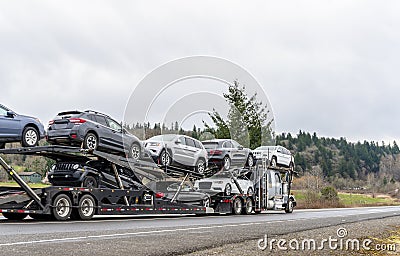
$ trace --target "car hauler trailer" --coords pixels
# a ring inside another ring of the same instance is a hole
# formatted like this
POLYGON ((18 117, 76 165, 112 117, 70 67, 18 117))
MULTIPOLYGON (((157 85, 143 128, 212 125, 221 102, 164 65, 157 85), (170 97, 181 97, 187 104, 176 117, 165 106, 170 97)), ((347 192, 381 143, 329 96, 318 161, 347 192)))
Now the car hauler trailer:
MULTIPOLYGON (((57 146, 44 146, 42 147, 6 149, 0 150, 0 154, 13 154, 34 155, 42 157, 72 156, 77 155, 101 159, 111 164, 119 188, 93 187, 51 186, 40 189, 32 189, 0 155, 0 165, 20 187, 19 189, 3 189, 0 195, 0 212, 8 219, 19 220, 24 218, 28 215, 35 219, 54 219, 59 220, 76 219, 89 220, 95 215, 131 215, 154 214, 195 214, 202 215, 218 213, 250 214, 254 211, 258 213, 264 210, 284 210, 290 213, 295 205, 294 197, 290 195, 290 189, 293 173, 283 169, 269 169, 265 163, 256 165, 250 172, 255 185, 254 194, 250 195, 244 194, 233 174, 232 179, 241 194, 225 196, 219 194, 208 196, 206 200, 198 202, 187 202, 179 199, 186 181, 201 178, 205 175, 212 175, 212 171, 201 175, 190 170, 167 167, 160 168, 156 164, 144 161, 130 159, 99 151, 90 151, 75 147, 57 146), (143 180, 154 178, 164 178, 169 175, 182 176, 177 189, 170 198, 163 193, 151 190, 145 185, 139 188, 124 189, 116 166, 130 169, 143 180), (278 174, 274 180, 271 173, 286 173, 286 180, 279 185, 278 174)), ((198 192, 184 192, 190 195, 198 192)))

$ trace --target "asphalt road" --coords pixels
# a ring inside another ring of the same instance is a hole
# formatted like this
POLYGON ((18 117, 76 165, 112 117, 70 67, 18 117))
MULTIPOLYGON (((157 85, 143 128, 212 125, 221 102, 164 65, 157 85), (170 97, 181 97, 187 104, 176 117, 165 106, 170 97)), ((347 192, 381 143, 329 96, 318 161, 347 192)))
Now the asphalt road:
POLYGON ((260 238, 266 235, 279 235, 337 225, 395 216, 400 216, 400 207, 381 207, 359 208, 312 210, 296 210, 291 214, 286 214, 282 212, 274 212, 248 216, 231 216, 227 215, 211 216, 173 216, 121 217, 97 218, 90 221, 42 222, 27 219, 23 221, 10 221, 0 218, 0 255, 116 255, 170 255, 183 254, 203 249, 260 238))

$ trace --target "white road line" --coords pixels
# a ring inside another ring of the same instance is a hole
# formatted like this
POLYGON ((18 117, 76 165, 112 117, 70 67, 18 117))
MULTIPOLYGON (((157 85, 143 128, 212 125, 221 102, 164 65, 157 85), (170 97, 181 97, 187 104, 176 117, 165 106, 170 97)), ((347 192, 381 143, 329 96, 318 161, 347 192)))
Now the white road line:
POLYGON ((27 245, 46 243, 60 242, 69 241, 75 241, 91 239, 96 239, 107 238, 118 237, 131 236, 146 235, 153 234, 168 233, 185 231, 198 230, 214 229, 218 228, 235 227, 251 225, 260 225, 266 223, 245 223, 243 224, 233 224, 213 226, 195 227, 188 228, 170 229, 163 230, 145 231, 138 232, 120 233, 110 234, 98 235, 94 235, 75 237, 60 238, 52 239, 40 240, 26 241, 0 244, 0 246, 27 245))

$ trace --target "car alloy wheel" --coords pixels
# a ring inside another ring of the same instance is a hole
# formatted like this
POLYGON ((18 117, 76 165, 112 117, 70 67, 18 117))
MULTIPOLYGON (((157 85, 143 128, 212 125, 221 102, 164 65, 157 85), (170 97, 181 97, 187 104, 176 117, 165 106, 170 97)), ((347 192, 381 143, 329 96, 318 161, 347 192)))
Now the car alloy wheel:
POLYGON ((226 196, 230 196, 232 191, 232 188, 230 184, 228 184, 230 183, 226 184, 224 192, 226 196))
POLYGON ((229 170, 231 165, 231 161, 229 157, 227 156, 225 156, 223 160, 224 168, 225 170, 229 170))
POLYGON ((199 159, 196 166, 197 172, 200 174, 204 174, 205 169, 206 169, 204 160, 203 159, 199 159))
POLYGON ((96 150, 98 145, 98 141, 96 135, 95 135, 92 133, 88 133, 85 138, 85 142, 84 145, 86 149, 95 150, 96 150))
POLYGON ((131 148, 131 157, 136 160, 138 160, 140 157, 140 146, 136 143, 134 143, 131 148))
POLYGON ((273 167, 277 167, 277 161, 275 157, 273 157, 271 161, 271 166, 273 167))
POLYGON ((252 155, 249 155, 247 161, 248 168, 249 167, 253 167, 254 165, 254 160, 252 155))
POLYGON ((23 133, 23 140, 22 142, 23 146, 28 147, 32 147, 36 145, 37 145, 39 136, 38 133, 35 128, 31 127, 26 127, 23 133))
POLYGON ((162 150, 164 151, 161 154, 160 161, 163 166, 169 166, 171 162, 171 158, 169 154, 166 150, 162 150))

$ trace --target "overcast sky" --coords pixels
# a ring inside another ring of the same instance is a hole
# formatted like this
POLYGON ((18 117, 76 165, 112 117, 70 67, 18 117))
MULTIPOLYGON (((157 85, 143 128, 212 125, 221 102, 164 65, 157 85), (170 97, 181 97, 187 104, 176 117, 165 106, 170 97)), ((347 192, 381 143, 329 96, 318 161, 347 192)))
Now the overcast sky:
POLYGON ((119 1, 115 4, 103 1, 40 1, 41 5, 35 5, 28 1, 0 1, 0 102, 18 112, 38 116, 45 124, 60 111, 72 109, 95 109, 110 114, 121 121, 129 97, 143 77, 157 67, 174 59, 195 55, 208 55, 224 58, 240 65, 252 74, 263 87, 269 98, 275 116, 277 132, 288 132, 297 133, 299 129, 331 137, 345 137, 350 140, 400 141, 399 73, 400 63, 400 1, 320 1, 250 1, 197 1, 170 1, 143 1, 139 3, 119 1))

